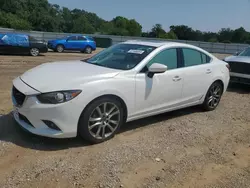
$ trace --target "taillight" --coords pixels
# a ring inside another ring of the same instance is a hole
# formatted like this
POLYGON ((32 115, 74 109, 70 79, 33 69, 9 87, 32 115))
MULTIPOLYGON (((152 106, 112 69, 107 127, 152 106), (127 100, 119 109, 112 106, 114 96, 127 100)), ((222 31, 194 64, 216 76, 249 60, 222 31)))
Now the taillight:
POLYGON ((230 72, 230 65, 228 64, 226 64, 226 66, 230 72))

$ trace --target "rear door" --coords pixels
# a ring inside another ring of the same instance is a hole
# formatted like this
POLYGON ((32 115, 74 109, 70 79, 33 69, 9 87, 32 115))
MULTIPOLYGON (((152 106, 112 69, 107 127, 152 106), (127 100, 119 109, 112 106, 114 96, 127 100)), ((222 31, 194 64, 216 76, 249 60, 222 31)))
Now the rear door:
POLYGON ((79 47, 77 48, 82 50, 85 49, 85 48, 87 44, 87 39, 83 36, 78 36, 77 40, 78 40, 77 46, 79 47))
POLYGON ((186 104, 197 102, 206 94, 209 87, 212 83, 213 77, 213 68, 212 63, 210 63, 211 59, 210 57, 203 53, 195 49, 189 48, 182 48, 183 72, 183 79, 184 77, 183 86, 183 102, 186 104))

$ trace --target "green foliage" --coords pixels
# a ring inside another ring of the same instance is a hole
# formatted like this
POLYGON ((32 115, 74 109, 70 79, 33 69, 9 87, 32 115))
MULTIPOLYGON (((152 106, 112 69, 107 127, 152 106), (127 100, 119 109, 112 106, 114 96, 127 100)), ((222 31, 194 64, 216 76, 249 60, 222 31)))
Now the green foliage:
POLYGON ((212 32, 204 32, 197 30, 185 25, 174 25, 170 26, 169 31, 165 31, 160 24, 155 24, 149 32, 142 32, 142 26, 134 19, 130 19, 120 16, 116 17, 110 21, 107 21, 101 18, 94 13, 79 9, 75 9, 71 10, 65 7, 61 7, 58 5, 48 3, 48 0, 0 0, 0 27, 4 27, 22 30, 30 30, 54 32, 77 33, 93 34, 94 33, 110 35, 131 36, 138 36, 155 38, 174 39, 187 40, 202 41, 231 43, 250 43, 250 33, 246 31, 243 27, 233 30, 229 28, 222 28, 218 33, 212 32))

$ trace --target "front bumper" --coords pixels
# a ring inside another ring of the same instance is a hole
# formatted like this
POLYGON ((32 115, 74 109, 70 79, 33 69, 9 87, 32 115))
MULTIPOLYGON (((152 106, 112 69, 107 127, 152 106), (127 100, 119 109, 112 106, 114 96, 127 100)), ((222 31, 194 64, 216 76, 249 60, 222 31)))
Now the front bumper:
POLYGON ((38 100, 36 96, 39 92, 33 89, 28 86, 19 78, 14 80, 13 84, 18 90, 26 95, 25 99, 22 105, 17 105, 15 98, 12 93, 12 100, 14 107, 13 114, 16 121, 21 127, 34 134, 54 138, 68 138, 77 136, 77 130, 78 120, 82 111, 74 108, 74 103, 70 101, 68 102, 56 105, 48 104, 41 104, 38 100), (54 123, 60 130, 53 129, 46 125, 43 121, 50 121, 54 123), (24 91, 28 91, 28 93, 24 91))
POLYGON ((230 82, 233 83, 238 83, 250 85, 250 75, 243 74, 237 73, 232 73, 234 72, 230 73, 230 82))
POLYGON ((55 49, 52 43, 48 43, 47 46, 48 48, 53 50, 54 49, 55 49))

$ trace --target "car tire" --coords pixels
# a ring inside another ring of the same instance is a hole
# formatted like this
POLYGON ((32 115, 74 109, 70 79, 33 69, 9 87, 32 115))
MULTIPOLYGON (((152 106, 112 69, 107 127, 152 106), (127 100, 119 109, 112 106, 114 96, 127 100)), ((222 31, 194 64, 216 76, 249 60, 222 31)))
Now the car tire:
POLYGON ((40 53, 39 49, 37 48, 31 48, 30 51, 30 55, 34 57, 38 56, 40 53))
POLYGON ((218 105, 219 105, 223 92, 223 87, 222 83, 221 83, 217 81, 213 83, 209 88, 204 101, 202 105, 203 109, 206 111, 210 111, 215 110, 218 105))
POLYGON ((57 45, 56 50, 57 52, 62 53, 64 50, 64 46, 62 45, 57 45))
POLYGON ((90 54, 92 53, 92 48, 89 46, 87 46, 84 51, 85 53, 90 54))
POLYGON ((78 134, 85 140, 93 144, 97 144, 108 140, 112 138, 113 138, 124 122, 124 109, 120 101, 115 98, 111 97, 102 97, 95 100, 88 105, 83 112, 79 120, 78 130, 78 134))

